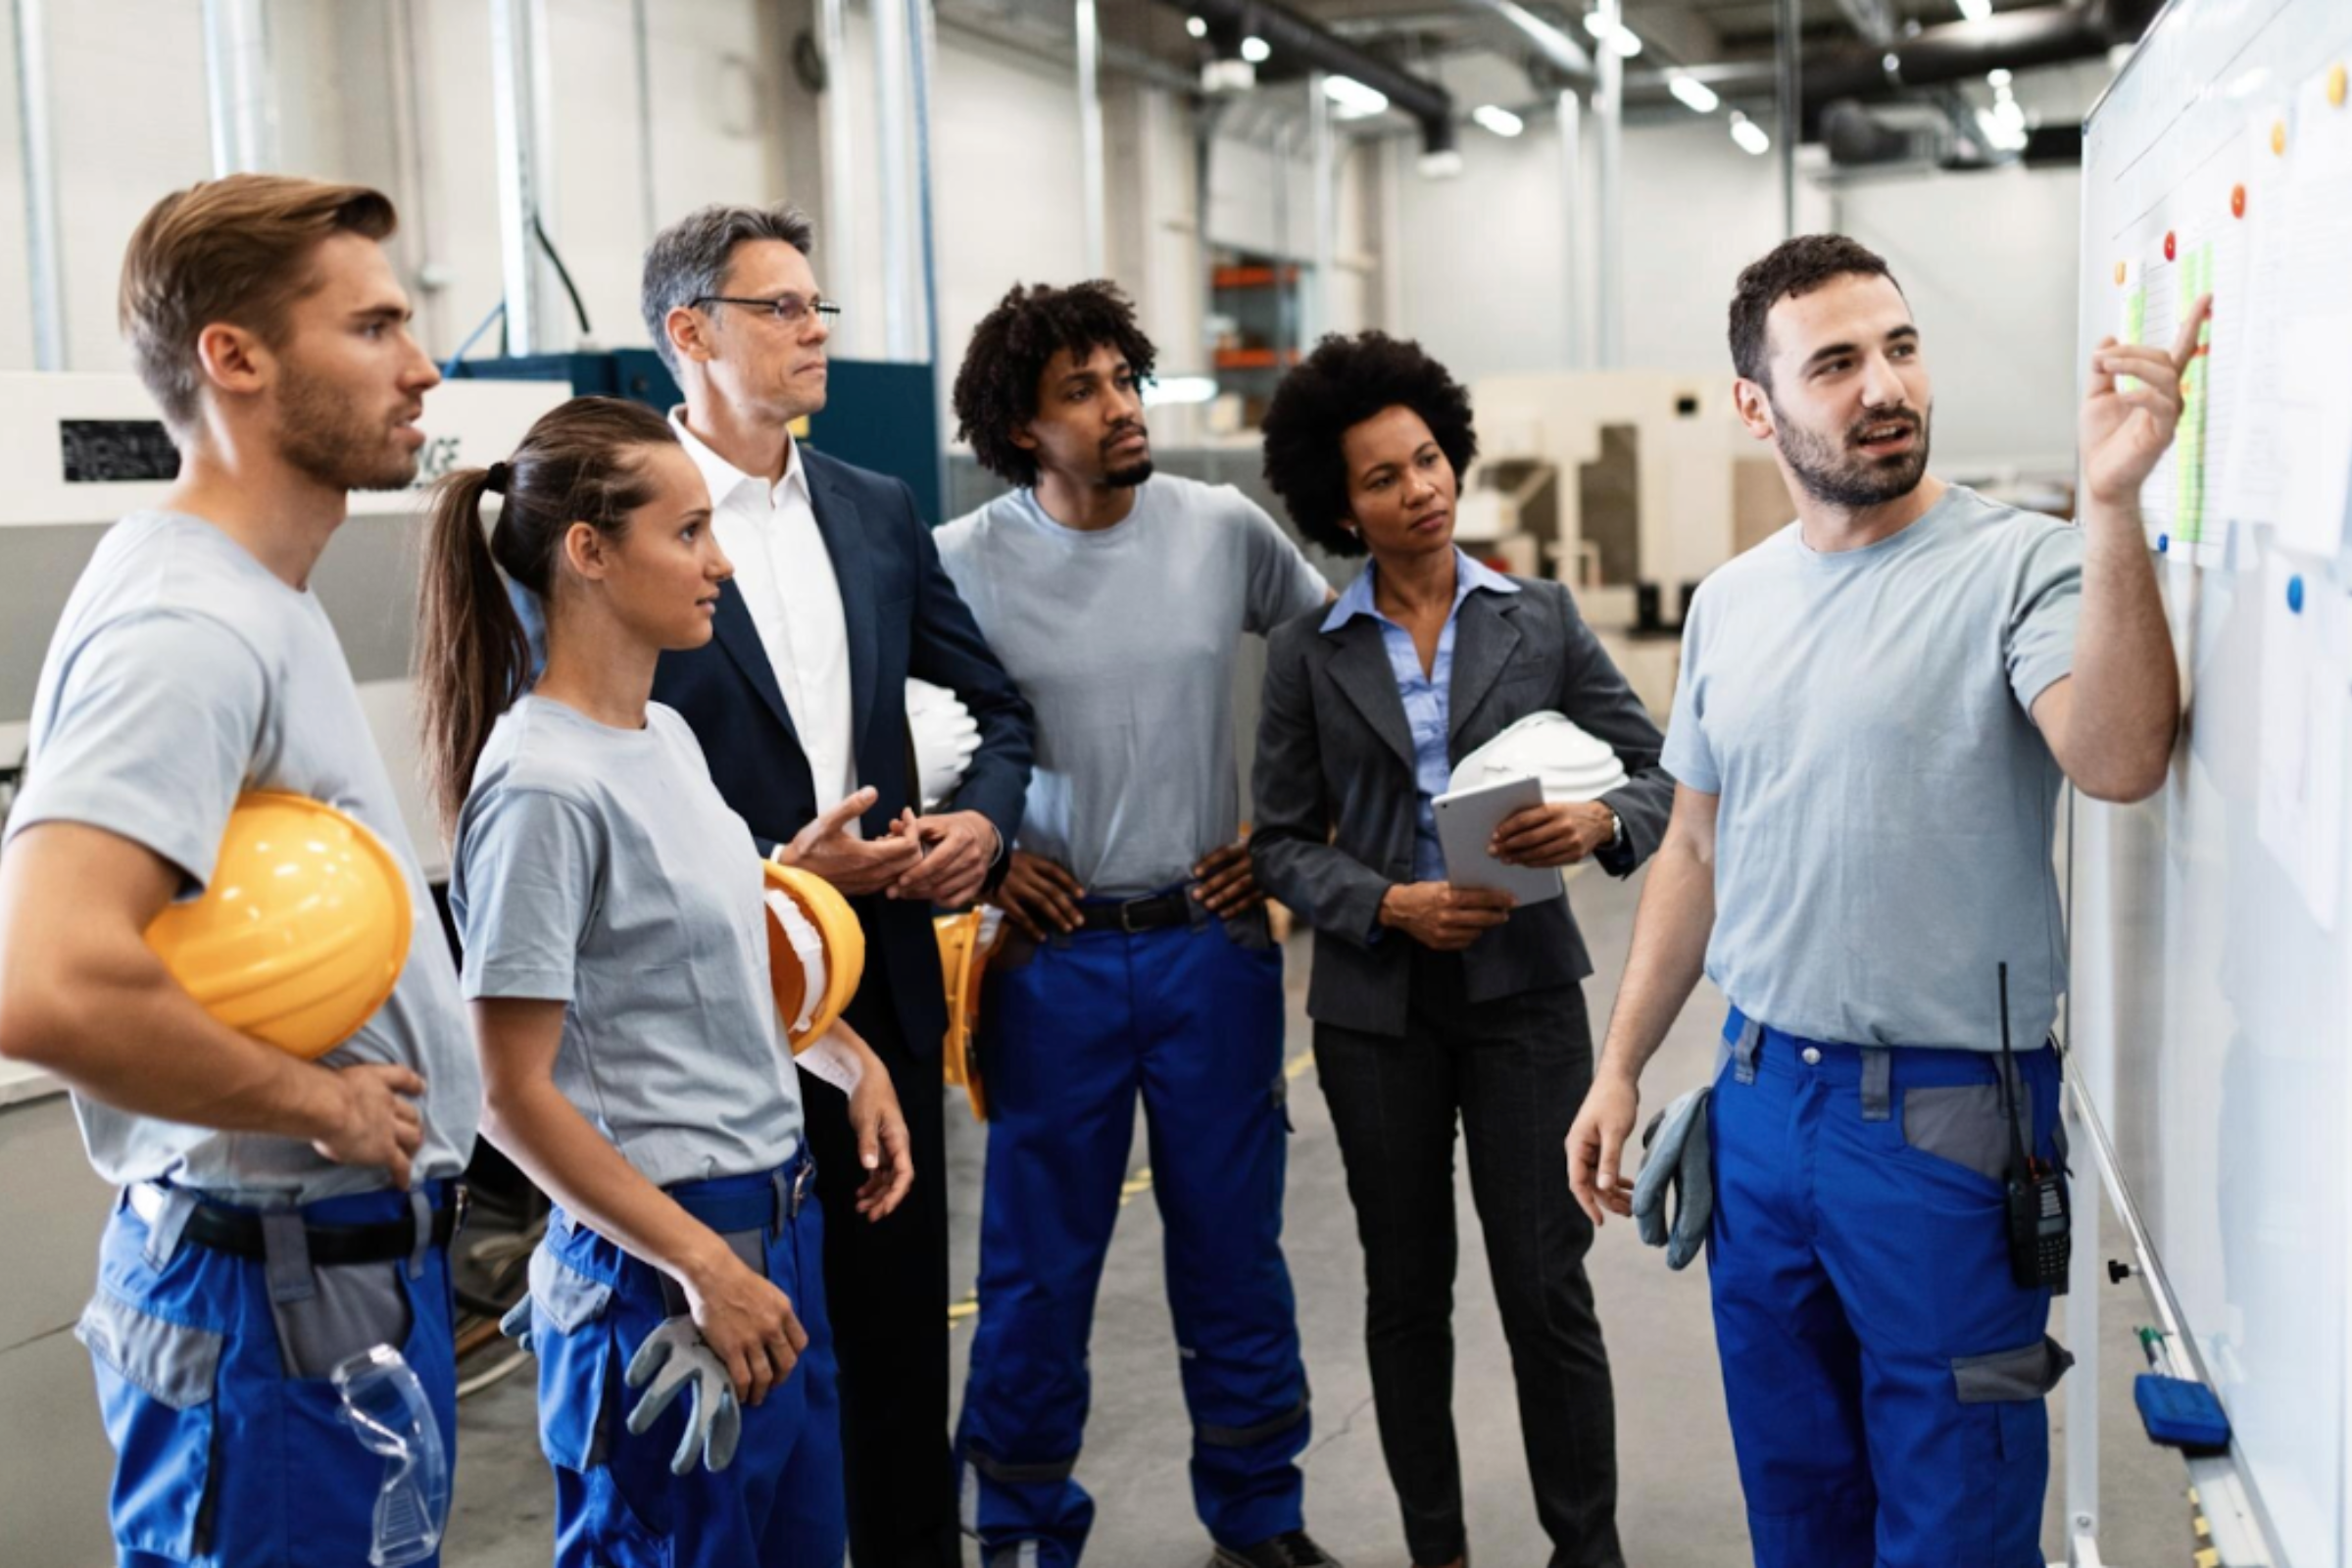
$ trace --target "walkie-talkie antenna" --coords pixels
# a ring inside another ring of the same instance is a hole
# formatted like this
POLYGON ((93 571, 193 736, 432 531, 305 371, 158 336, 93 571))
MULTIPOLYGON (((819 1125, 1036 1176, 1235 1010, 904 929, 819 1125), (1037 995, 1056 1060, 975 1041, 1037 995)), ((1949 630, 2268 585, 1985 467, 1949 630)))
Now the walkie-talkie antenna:
POLYGON ((2007 974, 2007 965, 2005 961, 1997 964, 2002 1060, 1999 1072, 2001 1107, 2010 1135, 2012 1160, 2016 1173, 2021 1177, 2031 1176, 2033 1170, 2028 1142, 2022 1123, 2020 1097, 2015 1091, 2017 1071, 2012 1046, 2007 974))

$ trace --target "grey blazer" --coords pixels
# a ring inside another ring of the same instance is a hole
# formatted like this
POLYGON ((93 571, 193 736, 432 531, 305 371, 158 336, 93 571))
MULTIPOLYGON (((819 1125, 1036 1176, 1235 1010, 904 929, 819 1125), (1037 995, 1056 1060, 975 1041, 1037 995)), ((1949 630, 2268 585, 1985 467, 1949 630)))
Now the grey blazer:
MULTIPOLYGON (((1287 621, 1271 635, 1253 776, 1254 825, 1250 842, 1259 883, 1317 931, 1307 1011, 1317 1021, 1374 1034, 1405 1033, 1412 940, 1377 925, 1377 909, 1388 888, 1412 879, 1417 791, 1408 720, 1378 624, 1360 615, 1326 634, 1326 608, 1287 621)), ((1625 841, 1596 858, 1612 875, 1629 875, 1659 844, 1671 811, 1674 782, 1660 765, 1663 737, 1560 583, 1518 577, 1519 594, 1471 593, 1459 607, 1449 697, 1449 760, 1454 762, 1534 711, 1557 710, 1616 750, 1630 776, 1627 786, 1602 798, 1623 822, 1625 841)), ((1564 897, 1518 909, 1462 954, 1469 999, 1479 1003, 1582 980, 1592 966, 1564 897)))

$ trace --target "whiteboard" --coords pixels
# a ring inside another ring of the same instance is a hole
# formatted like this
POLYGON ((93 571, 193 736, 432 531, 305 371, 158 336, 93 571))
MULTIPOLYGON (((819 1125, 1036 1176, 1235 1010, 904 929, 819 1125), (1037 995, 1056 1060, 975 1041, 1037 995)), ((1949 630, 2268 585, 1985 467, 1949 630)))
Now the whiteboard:
MULTIPOLYGON (((2068 862, 2074 960, 2069 1065, 2114 1152, 2115 1168, 2206 1375, 2232 1417, 2238 1469, 2275 1543, 2292 1568, 2334 1568, 2347 1562, 2347 1233, 2352 1228, 2352 912, 2346 908, 2343 824, 2352 799, 2313 789, 2290 854, 2264 842, 2281 820, 2266 799, 2266 760, 2292 731, 2264 694, 2285 690, 2265 640, 2315 622, 2278 620, 2281 582, 2290 571, 2315 610, 2343 603, 2342 518, 2246 522, 2207 496, 2197 539, 2165 539, 2158 562, 2189 707, 2185 734, 2164 792, 2132 808, 2078 801, 2068 862), (2334 554, 2282 550, 2283 528, 2336 539, 2334 554)), ((2161 255, 2165 235, 2210 224, 2246 170, 2260 177, 2271 127, 2292 119, 2300 86, 2352 55, 2352 0, 2173 0, 2087 122, 2084 153, 2081 329, 2083 364, 2097 339, 2117 330, 2129 270, 2161 255)), ((2338 738, 2352 717, 2343 660, 2294 663, 2338 738)), ((2302 455, 2347 471, 2350 446, 2302 455)), ((2216 335, 2247 313, 2217 305, 2216 335)), ((2216 400, 2208 434, 2233 412, 2216 400)))

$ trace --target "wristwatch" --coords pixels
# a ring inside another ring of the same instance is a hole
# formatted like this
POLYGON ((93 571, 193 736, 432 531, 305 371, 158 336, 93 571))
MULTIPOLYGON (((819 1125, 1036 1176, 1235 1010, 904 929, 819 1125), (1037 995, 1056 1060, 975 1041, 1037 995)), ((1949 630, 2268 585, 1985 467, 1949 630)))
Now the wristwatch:
POLYGON ((1605 849, 1614 849, 1625 842, 1625 831, 1622 819, 1612 808, 1609 812, 1612 824, 1612 836, 1601 848, 1605 849))

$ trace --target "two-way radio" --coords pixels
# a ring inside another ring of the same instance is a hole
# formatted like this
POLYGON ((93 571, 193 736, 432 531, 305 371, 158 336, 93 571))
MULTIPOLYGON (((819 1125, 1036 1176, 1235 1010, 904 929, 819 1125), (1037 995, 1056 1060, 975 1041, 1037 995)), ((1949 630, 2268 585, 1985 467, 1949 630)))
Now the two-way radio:
POLYGON ((2012 1047, 2006 962, 1998 965, 2002 1060, 1999 1075, 2001 1104, 2010 1139, 2009 1165, 2005 1183, 2008 1246, 2014 1283, 2029 1289, 2048 1288, 2055 1295, 2067 1294, 2071 1258, 2071 1215, 2066 1182, 2058 1169, 2031 1155, 2030 1130, 2024 1123, 2023 1096, 2014 1090, 2020 1080, 2012 1047))

